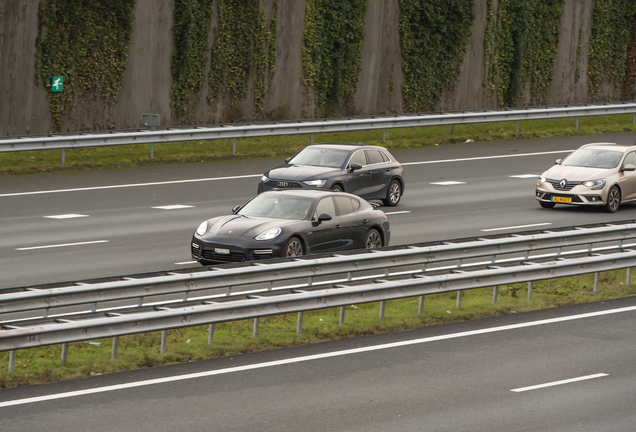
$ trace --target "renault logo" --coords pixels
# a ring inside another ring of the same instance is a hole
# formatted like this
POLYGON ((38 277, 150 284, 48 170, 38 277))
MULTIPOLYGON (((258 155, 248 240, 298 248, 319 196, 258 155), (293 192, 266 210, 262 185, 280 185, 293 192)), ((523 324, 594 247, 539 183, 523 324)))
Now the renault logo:
POLYGON ((562 179, 559 183, 559 185, 561 189, 565 189, 567 185, 567 181, 566 179, 562 179))
POLYGON ((288 182, 277 182, 277 186, 280 187, 286 187, 288 186, 288 182))

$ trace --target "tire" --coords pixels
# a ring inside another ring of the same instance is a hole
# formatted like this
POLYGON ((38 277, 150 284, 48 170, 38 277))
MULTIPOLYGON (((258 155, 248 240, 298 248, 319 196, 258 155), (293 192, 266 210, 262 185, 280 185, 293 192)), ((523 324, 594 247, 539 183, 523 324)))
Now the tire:
POLYGON ((608 193, 607 202, 605 206, 605 212, 613 213, 617 211, 620 205, 621 197, 621 192, 617 186, 612 186, 608 193))
POLYGON ((543 202, 541 201, 539 202, 542 208, 546 208, 550 209, 555 207, 555 203, 549 202, 543 202))
POLYGON ((344 191, 343 187, 339 184, 336 184, 331 187, 331 189, 332 191, 337 192, 344 192, 344 191))
POLYGON ((292 237, 287 243, 285 247, 285 251, 284 256, 287 257, 291 257, 300 256, 304 255, 304 248, 302 243, 298 237, 292 237))
POLYGON ((384 205, 391 207, 395 206, 399 203, 402 193, 402 188, 400 182, 397 180, 392 180, 388 187, 387 194, 386 198, 382 200, 384 205))
POLYGON ((372 230, 369 230, 366 237, 365 244, 366 249, 373 249, 378 248, 383 246, 382 238, 379 232, 375 229, 370 229, 372 230))

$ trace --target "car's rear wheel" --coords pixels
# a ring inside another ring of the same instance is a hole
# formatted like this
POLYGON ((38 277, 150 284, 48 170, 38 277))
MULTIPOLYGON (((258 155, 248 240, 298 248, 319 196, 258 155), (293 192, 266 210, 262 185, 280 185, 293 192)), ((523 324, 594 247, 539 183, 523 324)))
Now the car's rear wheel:
POLYGON ((609 191, 605 208, 606 211, 612 213, 617 211, 620 205, 621 198, 621 194, 619 189, 617 186, 613 186, 609 191))
POLYGON ((555 204, 556 203, 548 202, 544 202, 540 201, 540 204, 542 208, 554 208, 555 204))
POLYGON ((367 234, 365 244, 367 249, 373 249, 377 248, 382 247, 382 238, 379 232, 375 229, 371 229, 367 234))
POLYGON ((400 182, 396 180, 392 180, 389 186, 387 191, 387 195, 383 202, 385 206, 396 206, 399 202, 402 194, 402 190, 400 182))
POLYGON ((343 192, 344 190, 342 186, 338 184, 336 184, 331 187, 331 189, 332 191, 337 192, 343 192))
POLYGON ((285 256, 290 257, 300 256, 304 255, 304 248, 302 243, 298 237, 293 237, 287 242, 285 256))

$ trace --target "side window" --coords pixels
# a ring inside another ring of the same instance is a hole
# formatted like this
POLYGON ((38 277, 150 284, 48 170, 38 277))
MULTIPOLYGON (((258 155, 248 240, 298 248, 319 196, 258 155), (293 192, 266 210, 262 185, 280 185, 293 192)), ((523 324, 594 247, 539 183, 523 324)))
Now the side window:
POLYGON ((359 201, 356 199, 351 199, 352 205, 353 210, 351 211, 355 211, 359 209, 360 207, 360 201, 359 201))
POLYGON ((636 152, 631 152, 629 153, 628 153, 624 160, 623 165, 623 167, 628 164, 631 164, 636 166, 636 152))
POLYGON ((362 166, 368 165, 367 164, 365 153, 363 150, 359 150, 354 153, 349 162, 349 166, 354 163, 360 164, 362 166))
POLYGON ((378 150, 365 150, 365 151, 367 158, 369 164, 374 164, 383 163, 383 159, 382 156, 378 150))
POLYGON ((342 215, 347 214, 353 212, 353 208, 352 199, 348 197, 344 196, 338 196, 333 198, 335 199, 338 207, 339 213, 339 215, 342 215))
POLYGON ((314 218, 317 219, 319 215, 325 213, 333 217, 336 215, 334 203, 332 197, 328 197, 321 199, 317 206, 314 214, 314 218))
POLYGON ((386 153, 385 153, 381 151, 382 152, 380 152, 383 158, 384 162, 390 162, 391 160, 386 153))

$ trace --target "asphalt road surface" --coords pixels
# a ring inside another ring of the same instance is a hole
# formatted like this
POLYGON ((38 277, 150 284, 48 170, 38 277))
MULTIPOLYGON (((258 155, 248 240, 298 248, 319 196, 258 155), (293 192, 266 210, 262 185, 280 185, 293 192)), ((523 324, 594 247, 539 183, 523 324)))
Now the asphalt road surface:
MULTIPOLYGON (((241 204, 255 195, 258 179, 265 170, 281 163, 276 158, 249 161, 188 164, 121 170, 4 177, 0 178, 0 288, 59 282, 175 269, 194 265, 189 254, 191 234, 204 219, 228 213, 234 205, 241 204)), ((613 215, 598 209, 558 206, 554 209, 542 209, 534 199, 534 188, 538 175, 567 153, 583 144, 597 141, 627 143, 636 142, 636 133, 484 143, 471 143, 409 149, 395 149, 391 151, 403 165, 407 184, 405 194, 397 207, 384 209, 390 216, 393 245, 506 232, 636 218, 636 206, 626 206, 613 215)))
POLYGON ((485 319, 244 355, 20 388, 0 390, 0 430, 16 432, 37 431, 215 431, 434 431, 471 432, 546 431, 567 432, 633 432, 636 421, 636 331, 636 298, 631 298, 485 319))

